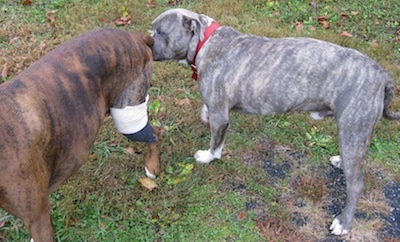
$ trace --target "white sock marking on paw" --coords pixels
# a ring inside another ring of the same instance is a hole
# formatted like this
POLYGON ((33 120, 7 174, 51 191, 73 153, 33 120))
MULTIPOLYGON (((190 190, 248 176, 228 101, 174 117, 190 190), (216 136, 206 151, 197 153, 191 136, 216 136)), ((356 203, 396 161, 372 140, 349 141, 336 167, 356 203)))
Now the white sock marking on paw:
POLYGON ((335 235, 344 235, 348 233, 348 230, 344 230, 343 227, 338 219, 335 218, 330 227, 331 233, 335 235))
POLYGON ((312 119, 317 120, 323 120, 325 116, 321 115, 320 116, 320 112, 310 112, 310 115, 312 119))
POLYGON ((152 179, 155 179, 156 177, 156 175, 152 174, 147 168, 146 166, 145 168, 146 176, 152 179))
POLYGON ((341 168, 342 164, 342 160, 340 156, 332 156, 329 160, 333 166, 335 166, 337 168, 341 168))
POLYGON ((215 157, 211 154, 209 150, 199 150, 195 153, 194 158, 195 158, 197 162, 201 163, 205 163, 206 164, 211 162, 215 157))

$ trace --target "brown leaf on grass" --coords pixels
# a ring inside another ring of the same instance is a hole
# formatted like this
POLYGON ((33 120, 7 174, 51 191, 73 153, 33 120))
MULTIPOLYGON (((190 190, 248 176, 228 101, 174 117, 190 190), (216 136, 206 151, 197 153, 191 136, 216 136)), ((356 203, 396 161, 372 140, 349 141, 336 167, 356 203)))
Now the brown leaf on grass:
POLYGON ((330 26, 329 22, 325 21, 319 21, 319 25, 320 24, 326 29, 330 28, 330 26))
POLYGON ((168 5, 169 6, 173 6, 182 5, 182 0, 169 0, 168 5))
POLYGON ((24 0, 22 4, 24 5, 22 6, 31 5, 32 4, 32 0, 24 0))
POLYGON ((327 21, 329 17, 330 16, 324 15, 322 16, 320 16, 317 18, 318 22, 323 21, 327 21))
POLYGON ((303 23, 300 22, 296 20, 295 23, 295 29, 298 30, 303 30, 304 28, 304 27, 303 23))
POLYGON ((44 41, 41 41, 38 47, 40 51, 43 51, 46 47, 47 46, 44 41))
POLYGON ((349 14, 345 13, 343 13, 342 12, 341 17, 343 20, 347 20, 349 18, 349 14))
POLYGON ((191 103, 190 99, 186 98, 182 99, 176 102, 176 104, 180 106, 187 105, 191 104, 191 103))
POLYGON ((327 21, 329 17, 326 15, 322 16, 319 16, 317 20, 319 24, 320 24, 326 29, 330 28, 330 25, 328 21, 327 21))
POLYGON ((148 0, 146 4, 147 7, 150 8, 155 8, 156 6, 155 0, 148 0))
POLYGON ((130 15, 125 15, 121 17, 114 21, 114 23, 118 26, 122 26, 129 25, 131 23, 131 19, 132 19, 130 15))
POLYGON ((379 45, 379 41, 375 39, 373 40, 372 41, 372 46, 374 47, 378 47, 379 45))
POLYGON ((156 188, 158 188, 158 186, 155 181, 149 178, 143 178, 139 179, 139 181, 143 187, 144 187, 150 191, 151 191, 156 188))
POLYGON ((339 34, 342 36, 352 38, 353 36, 354 35, 346 31, 344 31, 339 34))
POLYGON ((11 45, 16 41, 20 39, 19 37, 12 37, 14 38, 9 38, 8 43, 10 45, 11 45))
POLYGON ((88 159, 95 159, 96 157, 96 155, 94 154, 90 154, 88 157, 88 159))
POLYGON ((9 73, 9 66, 6 64, 4 64, 1 74, 1 77, 4 78, 8 77, 9 73))
POLYGON ((59 12, 57 11, 59 10, 51 10, 46 12, 47 20, 52 23, 56 22, 55 21, 55 13, 59 12))
POLYGON ((238 220, 241 221, 246 218, 248 213, 246 212, 248 211, 243 211, 240 213, 239 214, 237 217, 238 220))
POLYGON ((126 147, 128 148, 125 148, 123 152, 126 154, 130 155, 134 155, 135 153, 135 149, 131 147, 126 147))

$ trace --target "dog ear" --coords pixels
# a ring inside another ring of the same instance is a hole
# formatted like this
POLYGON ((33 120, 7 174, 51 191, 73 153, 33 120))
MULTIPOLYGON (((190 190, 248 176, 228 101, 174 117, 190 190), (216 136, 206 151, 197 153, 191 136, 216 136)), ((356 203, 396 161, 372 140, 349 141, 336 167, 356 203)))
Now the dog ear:
POLYGON ((152 47, 154 45, 154 41, 153 37, 152 37, 149 35, 139 32, 133 32, 130 34, 134 36, 134 38, 137 38, 143 41, 147 46, 152 47))
POLYGON ((201 23, 200 19, 183 16, 183 26, 184 28, 192 33, 192 36, 197 36, 199 40, 202 40, 204 37, 204 27, 201 23))
POLYGON ((144 34, 143 37, 143 39, 147 46, 152 47, 154 44, 154 40, 150 35, 144 34))

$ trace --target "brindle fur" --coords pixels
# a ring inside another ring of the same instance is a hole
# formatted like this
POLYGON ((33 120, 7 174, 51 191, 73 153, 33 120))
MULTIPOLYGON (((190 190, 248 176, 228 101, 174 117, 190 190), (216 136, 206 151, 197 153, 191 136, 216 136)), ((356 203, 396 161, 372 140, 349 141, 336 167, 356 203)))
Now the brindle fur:
MULTIPOLYGON (((14 78, 0 85, 0 206, 11 214, 23 220, 35 242, 54 241, 54 234, 51 222, 51 209, 48 195, 60 186, 60 184, 76 172, 85 161, 93 144, 105 116, 111 106, 121 107, 140 104, 144 101, 149 87, 152 67, 152 56, 150 47, 153 43, 153 39, 147 35, 114 29, 97 29, 77 37, 56 48, 14 78)), ((156 174, 159 170, 159 165, 157 144, 153 144, 149 152, 152 160, 145 161, 152 166, 150 170, 156 174)))
MULTIPOLYGON (((269 38, 242 33, 228 26, 221 26, 211 36, 199 51, 195 61, 197 68, 199 89, 204 101, 202 119, 210 124, 211 134, 210 149, 196 151, 195 157, 198 162, 208 163, 216 158, 220 158, 226 135, 226 128, 229 123, 229 111, 234 110, 246 113, 268 115, 296 111, 309 111, 318 114, 312 116, 320 118, 327 115, 333 114, 337 124, 341 162, 335 163, 343 168, 346 179, 347 198, 343 212, 336 217, 330 228, 333 234, 342 235, 350 231, 357 204, 364 188, 362 168, 375 126, 382 116, 389 119, 400 119, 400 112, 394 113, 390 108, 390 103, 394 95, 394 82, 388 72, 367 56, 355 50, 319 40, 307 38, 269 38)), ((204 37, 204 31, 214 21, 210 17, 183 9, 172 9, 161 14, 152 22, 154 43, 152 48, 154 61, 172 60, 193 65, 197 45, 204 37)))

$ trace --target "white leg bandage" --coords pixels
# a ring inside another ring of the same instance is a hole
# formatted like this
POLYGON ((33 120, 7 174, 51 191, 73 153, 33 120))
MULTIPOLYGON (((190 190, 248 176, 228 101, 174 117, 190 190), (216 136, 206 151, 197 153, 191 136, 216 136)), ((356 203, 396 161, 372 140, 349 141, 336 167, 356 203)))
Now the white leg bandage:
POLYGON ((137 132, 143 129, 146 125, 148 121, 147 108, 147 104, 149 97, 148 94, 144 103, 134 106, 127 106, 121 109, 119 108, 110 108, 110 111, 113 118, 114 123, 119 132, 123 134, 132 134, 137 132))

